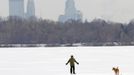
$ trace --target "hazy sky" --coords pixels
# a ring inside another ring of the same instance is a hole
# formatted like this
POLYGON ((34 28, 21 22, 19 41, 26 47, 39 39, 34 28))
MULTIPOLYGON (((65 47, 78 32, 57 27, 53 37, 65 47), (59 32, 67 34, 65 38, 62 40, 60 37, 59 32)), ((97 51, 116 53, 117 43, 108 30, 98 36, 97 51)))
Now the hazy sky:
MULTIPOLYGON (((76 6, 79 11, 80 9, 84 16, 84 19, 88 19, 90 21, 95 18, 102 18, 106 20, 109 20, 119 22, 127 22, 131 20, 132 19, 134 19, 134 0, 75 0, 76 6)), ((44 17, 42 18, 48 19, 57 20, 59 15, 64 13, 65 4, 66 0, 35 0, 36 11, 36 15, 39 17, 44 17)), ((0 0, 0 16, 6 17, 7 15, 8 17, 8 0, 0 0)), ((28 0, 25 0, 25 5, 26 3, 26 1, 28 0)))

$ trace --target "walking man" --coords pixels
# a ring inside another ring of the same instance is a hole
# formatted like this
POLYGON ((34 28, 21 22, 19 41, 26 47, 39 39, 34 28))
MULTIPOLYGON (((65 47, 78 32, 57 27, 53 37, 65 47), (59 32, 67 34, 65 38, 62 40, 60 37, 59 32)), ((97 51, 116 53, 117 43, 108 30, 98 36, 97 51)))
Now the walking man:
POLYGON ((66 64, 66 66, 69 62, 70 64, 70 72, 71 74, 75 74, 75 64, 76 62, 79 66, 79 64, 75 59, 72 54, 71 57, 66 64))

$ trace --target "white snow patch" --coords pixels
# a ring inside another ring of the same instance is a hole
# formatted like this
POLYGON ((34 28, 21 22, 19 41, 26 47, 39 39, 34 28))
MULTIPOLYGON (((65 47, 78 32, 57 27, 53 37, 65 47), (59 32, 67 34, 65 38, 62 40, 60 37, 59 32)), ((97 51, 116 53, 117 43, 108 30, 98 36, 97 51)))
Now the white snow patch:
POLYGON ((78 65, 76 65, 76 75, 114 75, 114 72, 112 71, 112 67, 117 66, 119 66, 121 73, 120 75, 133 75, 134 73, 134 58, 133 60, 134 54, 134 47, 126 47, 120 46, 122 47, 61 47, 35 48, 1 48, 0 51, 0 74, 3 75, 70 75, 69 72, 69 64, 67 67, 65 64, 72 54, 73 54, 76 59, 80 64, 78 65))

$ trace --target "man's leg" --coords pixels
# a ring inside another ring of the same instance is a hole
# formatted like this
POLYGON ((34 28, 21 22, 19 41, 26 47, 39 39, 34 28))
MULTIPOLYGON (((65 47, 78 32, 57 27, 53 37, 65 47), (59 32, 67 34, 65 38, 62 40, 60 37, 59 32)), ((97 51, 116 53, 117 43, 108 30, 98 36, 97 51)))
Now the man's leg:
POLYGON ((73 68, 73 74, 75 74, 75 66, 71 67, 73 68))
POLYGON ((70 67, 70 72, 72 75, 72 71, 73 67, 71 65, 70 67))

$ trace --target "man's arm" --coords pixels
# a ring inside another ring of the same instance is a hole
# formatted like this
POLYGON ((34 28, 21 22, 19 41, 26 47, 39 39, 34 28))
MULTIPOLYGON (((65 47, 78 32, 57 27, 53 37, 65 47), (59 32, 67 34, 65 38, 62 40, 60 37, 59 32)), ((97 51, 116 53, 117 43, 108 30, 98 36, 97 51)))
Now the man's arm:
POLYGON ((75 59, 74 59, 77 64, 79 64, 75 59))
POLYGON ((66 64, 66 65, 70 62, 70 58, 66 64))

